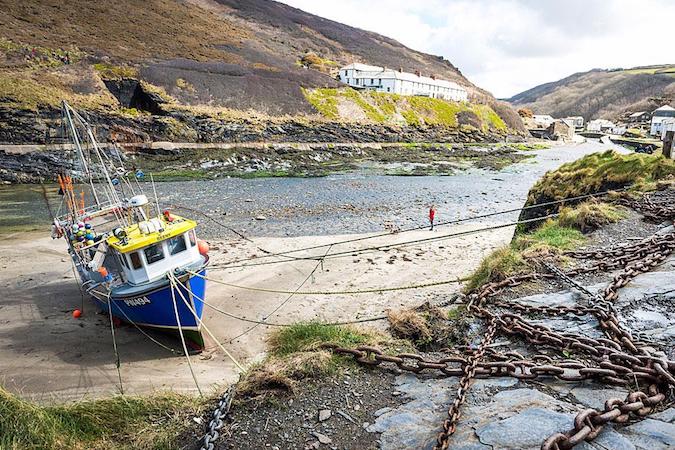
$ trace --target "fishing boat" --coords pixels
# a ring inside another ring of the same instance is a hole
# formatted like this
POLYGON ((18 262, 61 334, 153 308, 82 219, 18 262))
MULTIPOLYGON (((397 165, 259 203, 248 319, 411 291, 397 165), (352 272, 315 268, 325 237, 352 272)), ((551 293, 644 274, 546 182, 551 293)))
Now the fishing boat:
POLYGON ((55 216, 52 227, 52 238, 64 238, 68 246, 68 251, 81 280, 83 289, 91 296, 102 311, 119 320, 139 327, 147 327, 177 333, 195 349, 202 349, 204 344, 201 332, 201 324, 206 288, 205 276, 209 261, 207 244, 196 237, 197 222, 161 209, 152 177, 149 182, 142 182, 146 175, 139 169, 126 170, 121 152, 105 151, 99 144, 89 123, 68 104, 63 102, 63 117, 66 130, 72 141, 76 156, 73 170, 69 173, 58 174, 60 192, 63 196, 62 207, 67 212, 55 216), (155 201, 150 201, 142 188, 148 185, 152 187, 155 201))

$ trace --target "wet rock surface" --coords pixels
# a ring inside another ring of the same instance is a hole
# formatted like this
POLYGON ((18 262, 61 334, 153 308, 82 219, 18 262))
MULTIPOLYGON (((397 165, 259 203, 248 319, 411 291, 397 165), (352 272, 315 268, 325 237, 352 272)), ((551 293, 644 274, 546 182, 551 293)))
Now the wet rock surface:
MULTIPOLYGON (((572 429, 574 416, 586 408, 602 408, 608 398, 626 398, 628 387, 606 385, 589 381, 573 383, 545 380, 534 382, 524 382, 509 378, 477 380, 471 388, 457 431, 450 441, 451 448, 466 450, 496 448, 538 449, 543 441, 553 433, 572 429)), ((445 408, 453 399, 457 378, 426 380, 405 374, 396 378, 396 389, 405 393, 405 403, 381 416, 368 430, 381 433, 380 440, 387 449, 432 448, 439 426, 447 415, 445 408)), ((672 300, 675 295, 675 258, 671 258, 654 272, 640 275, 620 291, 617 307, 619 319, 633 333, 641 333, 658 341, 669 356, 673 355, 672 318, 674 309, 672 300)), ((583 443, 575 448, 650 449, 665 449, 675 445, 675 410, 671 407, 642 421, 624 426, 608 425, 592 443, 583 443)), ((542 319, 539 323, 561 331, 573 332, 592 337, 601 337, 594 318, 584 316, 579 318, 564 318, 542 319)), ((551 294, 540 294, 518 299, 519 302, 534 305, 572 305, 585 302, 577 292, 561 291, 551 294)), ((602 289, 606 283, 585 286, 592 292, 602 289)), ((509 347, 527 355, 528 347, 509 347)))

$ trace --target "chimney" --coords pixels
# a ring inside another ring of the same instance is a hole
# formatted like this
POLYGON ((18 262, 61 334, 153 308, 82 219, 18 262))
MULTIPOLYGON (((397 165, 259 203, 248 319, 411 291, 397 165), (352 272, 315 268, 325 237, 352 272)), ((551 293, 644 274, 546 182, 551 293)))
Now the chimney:
POLYGON ((398 71, 400 72, 404 72, 403 71, 402 67, 399 67, 398 71))
POLYGON ((419 70, 415 70, 415 75, 419 77, 421 76, 421 72, 419 70))

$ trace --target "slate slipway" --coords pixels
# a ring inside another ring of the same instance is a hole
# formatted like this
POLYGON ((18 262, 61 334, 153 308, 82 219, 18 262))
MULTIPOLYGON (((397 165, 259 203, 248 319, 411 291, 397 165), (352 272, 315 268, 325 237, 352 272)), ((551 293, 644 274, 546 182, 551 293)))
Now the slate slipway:
MULTIPOLYGON (((543 440, 555 432, 571 430, 575 414, 587 408, 602 408, 607 398, 624 398, 627 393, 626 389, 590 382, 570 383, 548 380, 543 383, 550 391, 543 392, 537 389, 540 385, 523 382, 510 378, 477 380, 470 389, 457 430, 450 442, 451 448, 461 450, 475 450, 504 448, 539 449, 543 440)), ((381 449, 431 449, 457 389, 457 378, 419 379, 411 374, 397 376, 395 389, 402 392, 409 401, 381 415, 367 430, 380 433, 381 449)), ((670 300, 675 298, 675 258, 670 258, 653 272, 639 275, 620 291, 617 308, 626 310, 626 320, 635 331, 648 331, 650 326, 660 325, 654 318, 673 314, 670 300), (668 300, 659 308, 667 308, 666 313, 654 310, 654 304, 644 300, 658 295, 668 300), (641 322, 640 317, 649 318, 641 322)), ((625 427, 608 424, 592 443, 582 443, 575 449, 586 450, 601 448, 619 450, 656 450, 675 447, 675 408, 670 408, 642 421, 625 427)), ((568 291, 525 297, 517 301, 530 304, 575 305, 580 293, 568 291)), ((555 318, 541 323, 557 327, 574 326, 587 331, 592 319, 578 320, 555 318)), ((588 286, 593 293, 605 288, 606 282, 588 286)))

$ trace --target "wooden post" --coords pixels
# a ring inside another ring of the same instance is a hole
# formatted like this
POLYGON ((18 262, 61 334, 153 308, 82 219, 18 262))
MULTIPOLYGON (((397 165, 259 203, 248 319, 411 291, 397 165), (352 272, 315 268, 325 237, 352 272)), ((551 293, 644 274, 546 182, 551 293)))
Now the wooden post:
POLYGON ((663 145, 663 155, 667 158, 671 159, 672 158, 672 154, 673 146, 675 138, 675 131, 667 131, 665 137, 663 145))

